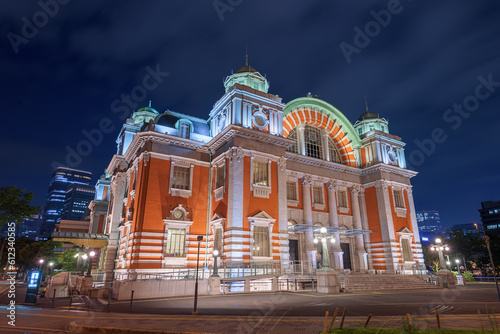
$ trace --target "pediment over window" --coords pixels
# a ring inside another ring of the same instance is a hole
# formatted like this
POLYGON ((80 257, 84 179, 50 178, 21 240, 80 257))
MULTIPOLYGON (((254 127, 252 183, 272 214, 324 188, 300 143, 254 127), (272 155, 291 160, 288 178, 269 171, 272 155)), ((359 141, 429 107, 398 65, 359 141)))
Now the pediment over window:
POLYGON ((268 214, 264 211, 262 211, 251 217, 247 217, 249 221, 255 225, 271 224, 275 222, 277 220, 273 218, 268 214))
POLYGON ((406 227, 404 227, 400 229, 397 233, 399 235, 413 235, 413 232, 406 227))

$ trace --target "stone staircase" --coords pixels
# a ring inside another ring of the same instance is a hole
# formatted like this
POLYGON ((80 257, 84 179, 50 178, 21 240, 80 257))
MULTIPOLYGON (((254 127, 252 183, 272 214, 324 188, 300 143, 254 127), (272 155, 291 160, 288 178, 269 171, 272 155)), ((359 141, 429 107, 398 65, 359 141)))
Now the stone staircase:
POLYGON ((392 275, 388 274, 372 275, 355 275, 345 275, 340 280, 340 286, 344 292, 366 291, 381 290, 399 290, 418 289, 441 288, 441 287, 430 282, 426 281, 418 276, 408 275, 392 275))

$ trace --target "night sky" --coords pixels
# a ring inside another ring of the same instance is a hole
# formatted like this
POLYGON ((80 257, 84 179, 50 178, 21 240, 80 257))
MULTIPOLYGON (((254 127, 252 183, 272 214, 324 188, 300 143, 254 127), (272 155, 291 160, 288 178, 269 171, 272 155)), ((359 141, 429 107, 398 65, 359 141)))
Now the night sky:
POLYGON ((103 172, 116 150, 115 139, 126 115, 152 101, 152 106, 160 112, 168 109, 206 119, 214 103, 224 94, 223 79, 244 64, 247 44, 250 64, 270 80, 270 93, 277 94, 287 102, 311 92, 335 106, 353 123, 365 110, 365 91, 370 110, 389 120, 390 133, 401 136, 406 145, 406 161, 420 174, 412 179, 416 210, 439 210, 444 225, 478 222, 480 202, 500 199, 499 147, 500 119, 500 3, 496 1, 271 1, 242 0, 198 1, 115 1, 51 0, 33 1, 3 0, 0 12, 2 129, 0 137, 3 160, 0 186, 15 185, 35 193, 34 204, 43 205, 54 163, 67 164, 67 148, 76 149, 86 138, 85 134, 108 122, 113 129, 96 140, 80 161, 70 161, 72 167, 92 171, 94 183, 103 172), (148 81, 149 90, 143 89, 145 75, 158 71, 157 81, 148 81), (140 102, 126 104, 121 98, 132 92, 140 102))

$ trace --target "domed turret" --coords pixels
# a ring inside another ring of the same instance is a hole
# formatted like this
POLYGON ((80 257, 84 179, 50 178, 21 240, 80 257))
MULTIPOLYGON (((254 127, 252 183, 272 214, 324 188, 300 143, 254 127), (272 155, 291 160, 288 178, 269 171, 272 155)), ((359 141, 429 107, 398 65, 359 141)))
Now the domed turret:
POLYGON ((149 101, 149 105, 146 107, 141 108, 133 113, 132 118, 135 124, 143 123, 144 122, 148 123, 150 120, 154 120, 157 115, 160 113, 151 107, 151 101, 149 101))
POLYGON ((368 132, 375 130, 381 131, 389 134, 388 127, 388 122, 385 118, 381 118, 375 113, 369 111, 365 96, 366 111, 359 117, 354 126, 359 136, 363 135, 368 132))
POLYGON ((243 66, 236 71, 236 72, 229 76, 224 80, 225 91, 227 92, 230 88, 236 84, 240 84, 245 85, 254 89, 267 93, 269 88, 269 83, 265 77, 260 74, 257 70, 248 65, 248 57, 247 57, 245 66, 243 66))

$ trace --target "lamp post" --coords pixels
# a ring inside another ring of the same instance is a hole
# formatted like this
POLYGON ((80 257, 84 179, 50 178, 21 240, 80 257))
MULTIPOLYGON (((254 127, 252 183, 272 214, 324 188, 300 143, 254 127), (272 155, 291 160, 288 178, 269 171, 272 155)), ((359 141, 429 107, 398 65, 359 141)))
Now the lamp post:
POLYGON ((197 315, 198 313, 197 309, 198 289, 198 274, 199 262, 200 246, 202 239, 203 241, 203 236, 198 236, 197 239, 198 244, 197 259, 196 269, 195 286, 194 304, 194 308, 192 314, 193 315, 197 315))
POLYGON ((80 263, 81 258, 79 253, 76 253, 74 256, 74 258, 77 258, 76 271, 77 272, 79 271, 80 263))
POLYGON ((457 265, 457 269, 458 273, 457 275, 461 275, 459 261, 460 263, 459 259, 456 259, 455 261, 457 265))
POLYGON ((44 259, 40 259, 39 262, 39 267, 41 272, 43 272, 43 267, 44 259))
POLYGON ((52 272, 52 268, 54 264, 55 263, 51 262, 47 265, 49 265, 49 274, 50 276, 52 272))
POLYGON ((315 238, 313 243, 318 244, 320 240, 321 241, 322 247, 322 268, 319 270, 332 270, 330 267, 329 255, 328 251, 327 240, 330 239, 331 243, 334 244, 336 239, 332 236, 326 236, 327 230, 325 227, 321 227, 320 231, 321 235, 321 238, 315 238))
MULTIPOLYGON (((439 259, 439 264, 441 268, 445 268, 446 267, 446 263, 444 259, 443 252, 444 251, 448 251, 451 249, 447 246, 449 245, 444 245, 443 246, 442 241, 440 238, 436 238, 435 240, 435 244, 430 246, 432 247, 429 249, 432 251, 438 251, 439 259)), ((446 269, 441 269, 444 270, 448 270, 446 269)))
POLYGON ((84 276, 84 272, 85 268, 86 260, 88 258, 87 254, 84 254, 82 255, 83 263, 81 267, 81 276, 84 276))
POLYGON ((214 250, 213 253, 214 260, 213 273, 211 276, 212 277, 221 277, 218 274, 218 269, 217 258, 219 254, 219 252, 218 250, 214 250))
POLYGON ((449 261, 446 262, 448 270, 452 269, 451 268, 451 262, 449 261))
POLYGON ((96 253, 93 251, 92 250, 89 254, 90 259, 89 261, 89 265, 86 276, 89 277, 91 277, 92 263, 93 257, 94 257, 96 253))
POLYGON ((486 244, 490 259, 491 264, 493 268, 493 271, 496 288, 499 301, 500 301, 500 292, 499 288, 498 283, 495 266, 494 264, 492 255, 489 242, 490 240, 490 238, 486 235, 484 235, 483 238, 486 244))

